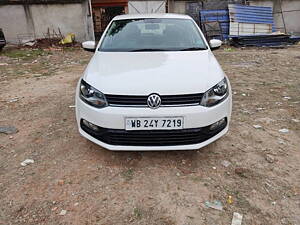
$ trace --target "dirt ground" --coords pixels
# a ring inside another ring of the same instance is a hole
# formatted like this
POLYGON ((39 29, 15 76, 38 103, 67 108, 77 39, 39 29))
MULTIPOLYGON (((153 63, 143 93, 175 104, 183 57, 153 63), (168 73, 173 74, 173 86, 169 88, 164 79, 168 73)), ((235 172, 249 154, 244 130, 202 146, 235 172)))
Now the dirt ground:
POLYGON ((260 48, 224 48, 214 52, 231 81, 233 92, 233 114, 228 134, 209 146, 197 151, 143 152, 113 152, 103 149, 80 136, 77 130, 73 105, 76 84, 92 54, 75 48, 61 50, 57 49, 32 50, 26 49, 7 49, 0 53, 0 126, 14 125, 20 132, 13 134, 0 134, 0 224, 56 224, 98 224, 111 225, 115 224, 176 225, 230 225, 234 211, 243 214, 243 225, 300 225, 300 75, 300 45, 280 49, 260 48), (205 201, 220 201, 223 206, 222 211, 206 207, 205 201), (33 159, 35 163, 25 166, 20 166, 25 159, 33 159), (288 129, 287 133, 280 132, 279 129, 288 129), (232 196, 233 203, 228 202, 228 197, 232 196))

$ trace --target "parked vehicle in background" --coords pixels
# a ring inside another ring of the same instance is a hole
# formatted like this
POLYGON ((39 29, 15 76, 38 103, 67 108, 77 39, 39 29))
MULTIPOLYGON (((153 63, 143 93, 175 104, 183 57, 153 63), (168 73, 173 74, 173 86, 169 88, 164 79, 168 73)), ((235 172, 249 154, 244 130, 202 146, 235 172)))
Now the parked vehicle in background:
POLYGON ((199 28, 192 18, 186 15, 168 14, 140 14, 136 15, 124 15, 115 17, 104 33, 97 47, 93 41, 83 42, 83 48, 95 53, 78 84, 76 95, 76 116, 80 133, 88 139, 110 150, 185 150, 198 149, 218 139, 227 132, 231 114, 231 90, 229 81, 211 51, 220 47, 222 42, 218 40, 211 40, 208 44, 199 28))
POLYGON ((6 40, 2 29, 0 27, 0 52, 6 44, 6 40))

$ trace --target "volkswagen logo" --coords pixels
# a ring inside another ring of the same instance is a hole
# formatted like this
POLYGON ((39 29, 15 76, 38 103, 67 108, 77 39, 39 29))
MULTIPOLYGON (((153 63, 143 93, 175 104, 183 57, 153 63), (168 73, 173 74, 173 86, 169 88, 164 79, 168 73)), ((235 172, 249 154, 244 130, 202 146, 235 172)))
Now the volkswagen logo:
POLYGON ((154 109, 158 108, 161 104, 161 99, 159 95, 157 94, 152 94, 148 96, 147 103, 150 108, 154 109))

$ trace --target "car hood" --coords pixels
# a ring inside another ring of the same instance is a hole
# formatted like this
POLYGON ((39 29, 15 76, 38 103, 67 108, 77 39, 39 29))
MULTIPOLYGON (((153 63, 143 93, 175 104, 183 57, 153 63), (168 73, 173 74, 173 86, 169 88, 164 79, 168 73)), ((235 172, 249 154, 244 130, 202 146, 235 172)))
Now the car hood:
POLYGON ((223 79, 224 73, 210 50, 204 50, 202 51, 173 52, 96 52, 92 58, 86 69, 83 77, 86 82, 105 94, 140 95, 148 95, 152 93, 157 93, 163 95, 203 93, 223 79))

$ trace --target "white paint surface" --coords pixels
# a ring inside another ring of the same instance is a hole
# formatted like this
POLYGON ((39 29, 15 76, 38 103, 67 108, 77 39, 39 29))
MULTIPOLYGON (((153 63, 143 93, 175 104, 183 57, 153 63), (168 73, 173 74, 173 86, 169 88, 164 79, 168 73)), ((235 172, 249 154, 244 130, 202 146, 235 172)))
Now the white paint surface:
POLYGON ((25 5, 6 5, 0 6, 0 26, 3 30, 6 38, 8 42, 18 43, 20 39, 37 38, 42 38, 46 35, 48 28, 52 34, 54 29, 57 34, 59 28, 64 36, 68 33, 74 33, 77 41, 89 40, 93 39, 92 22, 91 17, 88 16, 88 7, 87 2, 80 4, 36 4, 24 6, 25 5))
POLYGON ((230 35, 246 35, 261 34, 265 34, 272 33, 272 25, 270 24, 260 24, 248 23, 230 22, 230 35))
POLYGON ((129 1, 128 4, 128 8, 129 14, 133 14, 150 13, 164 13, 166 12, 166 8, 165 1, 129 1))

